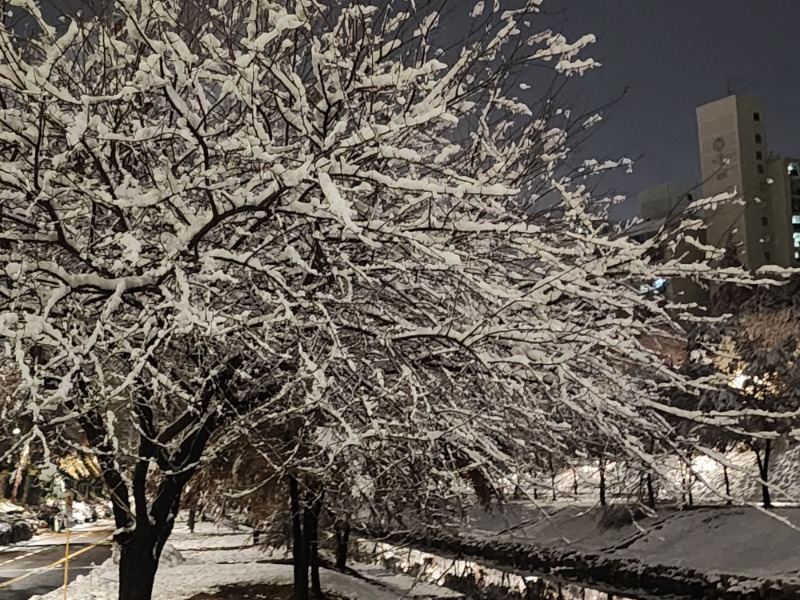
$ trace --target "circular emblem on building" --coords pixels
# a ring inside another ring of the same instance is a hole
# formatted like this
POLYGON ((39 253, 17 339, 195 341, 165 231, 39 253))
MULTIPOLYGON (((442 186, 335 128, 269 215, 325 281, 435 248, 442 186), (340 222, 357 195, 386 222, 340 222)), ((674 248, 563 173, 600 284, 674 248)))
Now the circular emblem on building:
POLYGON ((712 146, 714 150, 718 152, 723 150, 725 147, 725 140, 721 137, 717 137, 713 142, 712 146))

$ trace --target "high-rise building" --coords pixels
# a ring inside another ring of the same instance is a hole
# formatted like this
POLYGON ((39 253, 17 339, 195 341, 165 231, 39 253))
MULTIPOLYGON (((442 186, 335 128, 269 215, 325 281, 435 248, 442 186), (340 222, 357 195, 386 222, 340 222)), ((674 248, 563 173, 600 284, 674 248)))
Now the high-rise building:
POLYGON ((800 264, 800 160, 788 158, 778 155, 771 155, 768 168, 773 199, 780 198, 785 209, 782 217, 785 222, 790 224, 791 246, 790 250, 792 263, 796 265, 800 264))
POLYGON ((725 193, 736 193, 738 200, 722 202, 705 214, 708 243, 717 247, 735 250, 742 266, 754 270, 766 264, 788 266, 793 264, 796 251, 800 259, 800 189, 798 189, 798 245, 795 250, 792 232, 793 215, 791 196, 793 181, 790 165, 796 165, 798 161, 791 161, 769 154, 762 108, 757 99, 747 96, 731 96, 702 106, 697 109, 697 116, 704 197, 710 197, 725 193))

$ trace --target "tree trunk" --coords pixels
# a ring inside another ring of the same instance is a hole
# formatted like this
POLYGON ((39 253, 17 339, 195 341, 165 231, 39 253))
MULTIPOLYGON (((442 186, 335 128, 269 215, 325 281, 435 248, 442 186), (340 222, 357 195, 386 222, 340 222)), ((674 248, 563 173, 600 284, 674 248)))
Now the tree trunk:
POLYGON ((577 472, 573 470, 573 491, 575 496, 577 497, 579 492, 578 481, 577 472))
POLYGON ((760 477, 762 481, 761 487, 762 495, 762 503, 764 508, 768 509, 772 507, 771 500, 770 491, 767 483, 769 471, 771 450, 771 440, 767 439, 765 443, 763 458, 756 448, 756 454, 760 477))
POLYGON ((655 509, 656 505, 656 501, 653 484, 652 478, 652 474, 648 472, 646 476, 646 484, 648 503, 648 508, 655 509))
POLYGON ((522 490, 520 486, 516 484, 515 483, 513 494, 513 499, 515 500, 519 500, 523 499, 524 495, 522 490))
POLYGON ((291 517, 292 525, 292 536, 294 587, 294 594, 295 600, 309 600, 309 575, 308 554, 303 534, 303 516, 301 512, 299 488, 295 475, 289 475, 291 517))
POLYGON ((726 505, 731 505, 732 503, 730 487, 730 483, 727 465, 723 465, 723 470, 724 482, 726 498, 726 505))
POLYGON ((336 544, 336 561, 335 566, 338 571, 345 571, 348 553, 350 530, 349 522, 345 522, 344 524, 339 523, 335 526, 336 544))
POLYGON ((552 457, 548 457, 550 473, 552 494, 552 500, 555 501, 557 500, 556 491, 556 475, 554 465, 552 459, 552 457))
POLYGON ((14 483, 11 494, 11 502, 19 502, 19 493, 20 489, 24 476, 25 471, 20 464, 16 472, 14 479, 14 483))
POLYGON ((693 506, 693 496, 692 492, 693 482, 693 454, 688 454, 688 465, 685 465, 685 476, 683 477, 684 491, 684 500, 688 506, 693 506))
POLYGON ((304 511, 304 533, 308 555, 308 562, 311 569, 311 589, 314 595, 319 598, 323 597, 320 579, 318 547, 319 543, 319 520, 322 507, 323 493, 313 487, 309 490, 308 499, 304 511))
POLYGON ((130 543, 120 546, 119 581, 119 591, 118 600, 151 600, 154 581, 158 565, 158 557, 154 556, 156 552, 155 538, 137 540, 135 539, 130 543))
POLYGON ((6 489, 8 485, 8 482, 10 478, 10 472, 4 470, 4 471, 0 472, 0 499, 6 499, 6 489))
POLYGON ((600 493, 600 506, 604 507, 607 505, 606 492, 605 467, 603 459, 600 459, 599 461, 600 493))
POLYGON ((191 533, 194 533, 196 522, 196 509, 194 506, 190 508, 188 518, 187 525, 191 533))
POLYGON ((114 537, 120 546, 119 580, 120 584, 118 600, 151 600, 153 585, 161 554, 174 526, 174 516, 178 512, 183 484, 168 478, 160 485, 155 499, 148 509, 144 488, 145 481, 140 478, 134 480, 134 489, 137 500, 135 528, 132 533, 123 532, 114 537))
POLYGON ((26 473, 24 478, 23 489, 21 499, 21 504, 25 505, 29 504, 30 500, 29 496, 32 484, 33 476, 29 468, 26 473))
POLYGON ((26 442, 21 452, 17 467, 15 474, 14 482, 11 494, 11 499, 13 502, 17 502, 20 488, 27 470, 30 448, 30 443, 26 442))

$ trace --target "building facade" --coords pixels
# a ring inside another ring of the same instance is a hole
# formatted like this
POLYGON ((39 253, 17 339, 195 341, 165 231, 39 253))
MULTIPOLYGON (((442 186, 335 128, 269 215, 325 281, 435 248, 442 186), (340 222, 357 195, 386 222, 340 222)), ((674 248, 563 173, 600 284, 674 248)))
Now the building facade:
POLYGON ((795 266, 800 265, 800 159, 792 159, 777 155, 773 155, 770 160, 769 172, 774 192, 772 196, 784 199, 785 208, 784 217, 791 226, 791 254, 792 262, 795 266))
POLYGON ((788 267, 800 259, 800 178, 790 176, 791 166, 799 163, 769 153, 762 107, 757 99, 747 96, 730 96, 699 107, 697 111, 698 132, 704 197, 711 197, 726 193, 735 193, 737 199, 718 203, 716 207, 706 210, 707 240, 711 245, 736 251, 738 259, 745 268, 754 270, 766 264, 788 267), (792 188, 797 191, 797 238, 793 237, 792 188), (798 179, 796 187, 793 179, 798 179))

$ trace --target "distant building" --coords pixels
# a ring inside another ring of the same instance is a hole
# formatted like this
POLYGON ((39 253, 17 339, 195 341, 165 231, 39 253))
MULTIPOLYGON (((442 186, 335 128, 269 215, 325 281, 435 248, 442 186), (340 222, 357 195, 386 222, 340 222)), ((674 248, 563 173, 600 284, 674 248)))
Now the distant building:
MULTIPOLYGON (((674 182, 660 184, 642 191, 638 196, 640 221, 624 229, 623 235, 642 243, 659 235, 663 237, 652 247, 651 258, 656 261, 673 258, 678 254, 690 260, 697 260, 701 258, 696 249, 689 247, 682 243, 674 246, 674 228, 689 216, 687 210, 694 199, 691 185, 674 182)), ((706 293, 697 283, 683 279, 658 279, 652 282, 641 282, 640 293, 663 292, 671 301, 682 304, 703 305, 706 300, 706 293)), ((701 244, 705 242, 704 231, 699 231, 695 234, 701 244)))
POLYGON ((789 174, 798 162, 769 154, 762 108, 758 100, 748 96, 731 96, 699 107, 697 111, 699 142, 704 196, 709 197, 728 192, 736 192, 741 200, 737 202, 731 201, 719 204, 717 208, 706 212, 707 240, 712 246, 735 249, 738 258, 744 267, 754 270, 766 264, 790 266, 800 258, 800 191, 794 183, 797 177, 789 174), (792 186, 798 193, 797 214, 798 228, 797 247, 793 239, 792 186))
POLYGON ((780 218, 789 228, 788 233, 791 239, 790 258, 794 265, 800 264, 800 159, 793 159, 773 154, 769 159, 768 170, 773 201, 777 198, 781 199, 781 203, 775 203, 782 205, 783 211, 780 218))
MULTIPOLYGON (((700 197, 708 198, 727 193, 736 193, 737 199, 720 203, 692 216, 705 221, 705 230, 697 232, 697 242, 734 252, 743 267, 754 270, 767 264, 787 267, 800 265, 800 160, 769 153, 762 107, 757 99, 749 96, 731 96, 697 107, 697 117, 700 157, 703 182, 700 197)), ((670 241, 670 230, 686 216, 686 209, 692 201, 691 186, 671 182, 652 187, 639 194, 639 222, 622 230, 622 234, 642 243, 663 234, 665 243, 653 245, 652 256, 654 260, 681 257, 691 261, 701 259, 700 251, 688 243, 670 241)), ((689 306, 704 307, 713 292, 691 280, 678 279, 642 284, 642 292, 661 291, 673 301, 689 306)))
POLYGON ((639 214, 640 218, 646 221, 662 220, 669 221, 680 220, 682 214, 693 200, 691 185, 674 182, 666 182, 642 191, 638 196, 640 207, 639 214))
POLYGON ((693 200, 690 186, 672 182, 668 182, 644 190, 638 194, 639 208, 639 222, 626 229, 625 234, 636 241, 642 242, 653 237, 666 227, 679 223, 686 209, 693 200))

